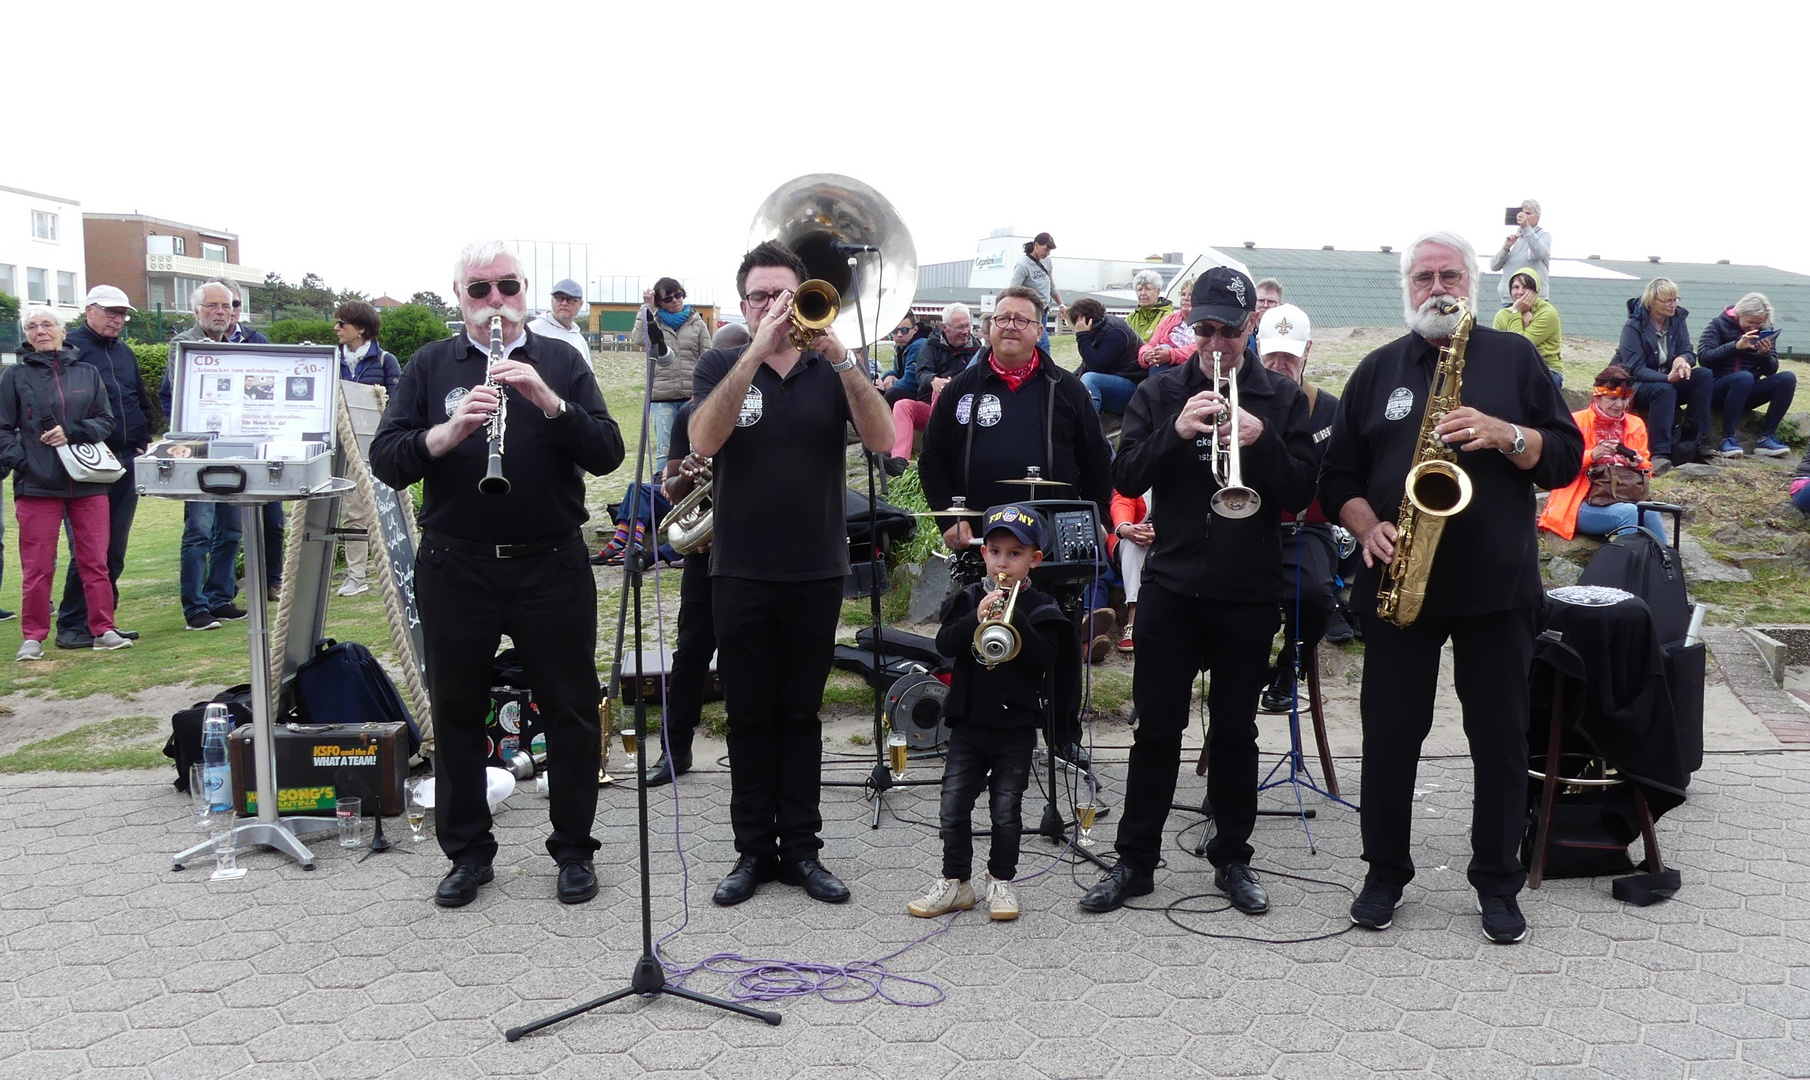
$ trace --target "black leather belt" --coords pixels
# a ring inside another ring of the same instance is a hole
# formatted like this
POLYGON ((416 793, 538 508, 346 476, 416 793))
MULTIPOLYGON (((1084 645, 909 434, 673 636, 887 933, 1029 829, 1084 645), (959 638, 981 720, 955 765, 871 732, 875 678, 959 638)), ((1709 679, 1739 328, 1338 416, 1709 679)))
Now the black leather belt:
POLYGON ((448 550, 476 557, 498 559, 528 558, 552 554, 571 544, 582 544, 582 538, 576 533, 557 540, 508 544, 482 544, 465 541, 431 530, 424 533, 424 541, 429 541, 448 550))

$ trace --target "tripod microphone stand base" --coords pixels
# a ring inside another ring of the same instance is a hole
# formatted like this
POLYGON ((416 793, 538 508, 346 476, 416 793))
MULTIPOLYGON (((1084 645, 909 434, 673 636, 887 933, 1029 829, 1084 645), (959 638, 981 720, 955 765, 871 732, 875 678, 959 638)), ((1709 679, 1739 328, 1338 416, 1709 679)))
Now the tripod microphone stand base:
POLYGON ((660 962, 652 954, 644 954, 637 960, 629 985, 593 1000, 532 1023, 506 1029, 505 1040, 512 1043, 533 1032, 629 996, 636 995, 649 998, 664 995, 674 996, 759 1019, 772 1026, 780 1025, 782 1018, 778 1013, 759 1009, 739 1003, 713 998, 680 986, 668 985, 660 962))

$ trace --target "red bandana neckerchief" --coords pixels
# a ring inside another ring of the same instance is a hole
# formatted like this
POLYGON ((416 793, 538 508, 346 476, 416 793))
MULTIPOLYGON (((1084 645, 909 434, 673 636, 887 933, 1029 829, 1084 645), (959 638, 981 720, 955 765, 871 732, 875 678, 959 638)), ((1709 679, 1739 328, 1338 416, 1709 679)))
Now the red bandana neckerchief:
POLYGON ((989 351, 988 362, 990 369, 1007 383, 1009 390, 1015 393, 1021 386, 1036 374, 1040 364, 1040 355, 1035 351, 1029 362, 1016 369, 1004 369, 998 363, 993 353, 989 351))

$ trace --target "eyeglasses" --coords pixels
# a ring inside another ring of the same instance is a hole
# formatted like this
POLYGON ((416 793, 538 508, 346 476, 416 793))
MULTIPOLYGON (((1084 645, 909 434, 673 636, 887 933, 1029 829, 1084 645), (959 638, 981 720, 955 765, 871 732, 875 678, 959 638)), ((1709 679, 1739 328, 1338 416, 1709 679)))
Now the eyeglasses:
POLYGON ((780 290, 771 292, 759 291, 747 294, 744 299, 752 307, 758 308, 763 307, 776 300, 791 290, 780 290))
POLYGON ((1196 335, 1203 340, 1210 340, 1216 337, 1220 340, 1230 342, 1235 341, 1244 336, 1243 324, 1231 326, 1204 321, 1193 325, 1196 335))
POLYGON ((576 304, 581 302, 581 298, 562 294, 554 294, 552 298, 554 303, 567 303, 576 304))
POLYGON ((1418 288, 1430 288, 1436 278, 1439 282, 1448 287, 1455 287, 1464 281, 1468 271, 1460 269, 1447 269, 1437 273, 1430 271, 1422 271, 1411 276, 1409 280, 1418 288))
POLYGON ((482 299, 490 295, 493 285, 504 297, 513 297, 522 291, 523 284, 521 280, 510 277, 501 279, 473 281, 466 284, 465 293, 472 299, 482 299))
POLYGON ((1036 325, 1038 321, 1021 315, 1009 314, 1007 315, 994 315, 993 322, 995 326, 1012 329, 1024 329, 1036 325))

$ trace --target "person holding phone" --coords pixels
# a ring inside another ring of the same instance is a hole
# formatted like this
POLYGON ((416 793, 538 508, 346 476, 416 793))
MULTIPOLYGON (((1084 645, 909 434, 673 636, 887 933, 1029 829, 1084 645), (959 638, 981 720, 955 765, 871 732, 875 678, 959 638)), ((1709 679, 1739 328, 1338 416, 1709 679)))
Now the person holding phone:
POLYGON ((1783 457, 1789 448, 1775 436, 1779 424, 1789 410, 1795 394, 1795 373, 1780 369, 1776 349, 1777 330, 1771 328, 1773 309, 1766 295, 1750 291, 1706 325, 1698 346, 1698 362, 1714 374, 1711 407, 1723 416, 1723 438, 1717 452, 1728 459, 1744 454, 1735 430, 1747 409, 1768 406, 1753 452, 1758 456, 1783 457))
POLYGON ((1537 200, 1526 199, 1510 223, 1517 225, 1517 230, 1509 234, 1490 262, 1490 270, 1500 272, 1498 288, 1501 308, 1509 308, 1513 303, 1510 286, 1513 277, 1519 270, 1530 269, 1536 271, 1549 299, 1551 292, 1550 256, 1551 234, 1540 227, 1541 209, 1537 200))

